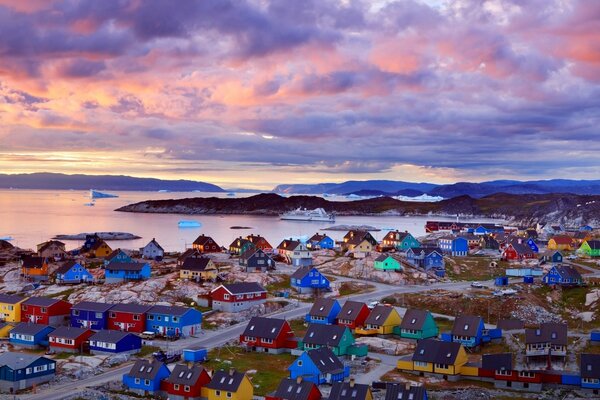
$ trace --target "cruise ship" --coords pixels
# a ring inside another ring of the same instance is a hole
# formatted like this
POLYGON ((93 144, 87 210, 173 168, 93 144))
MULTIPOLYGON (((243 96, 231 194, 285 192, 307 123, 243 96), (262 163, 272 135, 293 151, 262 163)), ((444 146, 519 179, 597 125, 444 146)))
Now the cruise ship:
POLYGON ((327 213, 323 208, 319 208, 312 210, 308 210, 304 208, 298 208, 298 209, 291 211, 285 213, 280 216, 280 219, 285 220, 311 221, 330 222, 335 222, 335 215, 332 213, 327 213))

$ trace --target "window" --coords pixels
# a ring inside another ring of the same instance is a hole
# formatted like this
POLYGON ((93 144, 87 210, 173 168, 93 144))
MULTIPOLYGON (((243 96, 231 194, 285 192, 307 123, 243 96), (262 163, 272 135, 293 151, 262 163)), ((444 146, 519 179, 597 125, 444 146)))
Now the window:
POLYGON ((136 383, 134 384, 140 384, 141 381, 140 378, 135 378, 134 382, 136 383))
POLYGON ((28 375, 32 373, 32 368, 27 368, 26 371, 26 375, 28 375))
POLYGON ((174 384, 174 390, 179 390, 180 386, 179 384, 174 384))
POLYGON ((144 383, 147 387, 148 386, 150 385, 150 380, 146 379, 145 378, 144 383))
POLYGON ((297 363, 297 364, 300 368, 303 364, 302 360, 298 360, 297 363))
POLYGON ((229 294, 224 294, 224 300, 229 300, 230 296, 229 298, 229 294))
POLYGON ((228 397, 226 398, 231 398, 232 396, 232 392, 227 392, 226 396, 228 397))
POLYGON ((25 311, 27 310, 27 305, 22 305, 22 310, 25 311))
POLYGON ((150 314, 148 314, 147 317, 148 320, 154 320, 154 316, 150 314))
POLYGON ((47 313, 47 308, 46 307, 42 307, 41 310, 42 313, 47 313))
POLYGON ((110 314, 110 318, 116 318, 116 313, 115 312, 111 312, 110 314))
POLYGON ((174 322, 178 322, 179 318, 174 316, 173 318, 172 316, 172 321, 174 322))
POLYGON ((72 311, 73 315, 74 316, 79 316, 80 314, 79 310, 74 310, 72 311))
POLYGON ((221 394, 222 393, 218 390, 217 391, 216 389, 215 394, 218 398, 221 394))
POLYGON ((139 321, 140 319, 140 315, 135 314, 134 316, 133 314, 133 320, 135 321, 139 321))
POLYGON ((186 385, 184 387, 184 391, 186 392, 190 392, 190 386, 186 385))
POLYGON ((416 361, 414 362, 415 366, 423 367, 427 367, 428 363, 426 362, 420 361, 416 361))

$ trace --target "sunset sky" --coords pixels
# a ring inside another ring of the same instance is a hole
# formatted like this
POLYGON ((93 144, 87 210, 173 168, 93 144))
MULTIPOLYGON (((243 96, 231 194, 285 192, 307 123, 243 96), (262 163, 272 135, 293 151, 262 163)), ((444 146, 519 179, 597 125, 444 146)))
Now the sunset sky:
POLYGON ((0 173, 49 172, 109 174, 202 180, 228 187, 270 188, 279 183, 337 182, 350 179, 388 179, 445 183, 464 180, 573 178, 598 180, 600 173, 600 0, 426 0, 373 1, 349 0, 206 0, 102 1, 0 0, 0 173))

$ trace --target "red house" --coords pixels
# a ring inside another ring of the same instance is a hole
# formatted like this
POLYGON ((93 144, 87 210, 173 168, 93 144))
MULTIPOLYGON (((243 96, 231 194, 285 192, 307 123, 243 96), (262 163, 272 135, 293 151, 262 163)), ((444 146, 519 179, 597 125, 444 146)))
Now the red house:
POLYGON ((214 289, 210 293, 210 298, 212 302, 212 309, 228 312, 235 312, 242 311, 263 303, 266 301, 267 291, 259 284, 255 282, 245 282, 243 283, 224 284, 214 289))
POLYGON ((75 353, 84 351, 84 345, 94 333, 92 330, 84 328, 72 327, 64 327, 59 327, 48 335, 49 341, 49 349, 58 352, 70 352, 75 353))
POLYGON ((252 317, 245 330, 240 337, 240 344, 253 351, 276 353, 286 352, 297 347, 297 340, 295 340, 293 332, 288 322, 282 319, 261 317, 252 317))
POLYGON ((281 381, 276 391, 266 396, 264 400, 321 400, 322 395, 318 387, 315 383, 303 380, 301 376, 296 379, 285 378, 281 381))
POLYGON ((54 326, 68 325, 70 320, 71 304, 65 301, 53 298, 39 297, 32 297, 21 303, 21 322, 30 322, 54 326))
POLYGON ((369 309, 365 303, 347 300, 344 304, 337 316, 336 320, 336 324, 346 326, 351 329, 354 329, 363 326, 366 319, 370 313, 369 309))
POLYGON ((192 247, 201 253, 221 252, 221 248, 211 237, 201 234, 193 243, 192 247))
POLYGON ((511 243, 506 246, 502 254, 502 258, 508 261, 517 261, 527 259, 536 259, 536 254, 528 245, 519 243, 511 243))
POLYGON ((130 304, 118 304, 110 308, 107 328, 111 330, 115 330, 140 333, 145 331, 146 319, 146 313, 152 307, 145 305, 132 303, 130 304))
POLYGON ((265 252, 272 252, 273 248, 269 242, 263 237, 259 235, 250 234, 245 238, 252 243, 255 247, 264 251, 265 252))
POLYGON ((191 398, 198 398, 202 397, 201 392, 203 387, 211 381, 211 378, 206 369, 199 365, 192 365, 189 369, 187 365, 181 364, 177 364, 168 378, 162 381, 161 386, 161 390, 166 391, 169 395, 180 396, 184 399, 191 398))

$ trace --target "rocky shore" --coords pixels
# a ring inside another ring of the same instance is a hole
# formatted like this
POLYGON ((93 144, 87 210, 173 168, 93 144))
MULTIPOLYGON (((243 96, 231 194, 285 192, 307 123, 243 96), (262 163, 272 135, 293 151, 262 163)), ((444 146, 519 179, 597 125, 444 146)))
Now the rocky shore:
POLYGON ((97 234, 102 240, 131 240, 140 239, 141 237, 131 233, 123 232, 89 232, 91 233, 67 234, 63 234, 55 235, 52 239, 59 240, 85 240, 87 235, 97 234))

